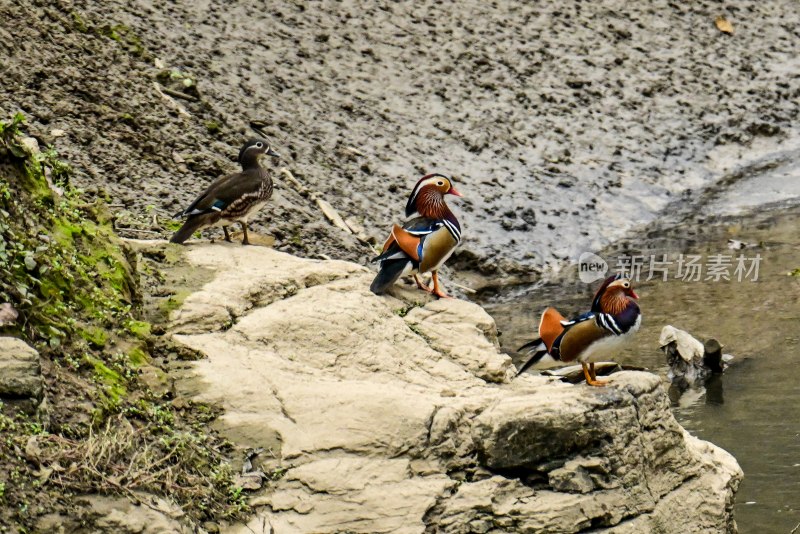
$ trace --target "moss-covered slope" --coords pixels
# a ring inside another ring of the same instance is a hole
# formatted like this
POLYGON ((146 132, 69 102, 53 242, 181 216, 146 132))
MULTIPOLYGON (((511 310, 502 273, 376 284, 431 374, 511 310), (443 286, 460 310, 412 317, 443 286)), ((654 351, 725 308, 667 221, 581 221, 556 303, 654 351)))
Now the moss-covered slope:
POLYGON ((0 402, 0 525, 12 525, 20 532, 35 531, 44 514, 59 514, 66 522, 82 516, 75 495, 116 493, 135 499, 134 493, 143 491, 167 496, 187 512, 186 522, 232 516, 246 509, 240 489, 232 484, 232 472, 225 458, 226 444, 206 431, 217 412, 210 407, 184 402, 174 404, 168 380, 151 355, 155 352, 150 323, 142 322, 134 256, 114 233, 111 216, 101 195, 90 199, 70 184, 71 167, 59 159, 53 148, 39 149, 37 141, 24 135, 24 117, 20 114, 0 124, 0 304, 10 304, 18 314, 16 321, 0 323, 0 335, 21 338, 40 352, 46 399, 35 413, 21 411, 14 402, 0 402))

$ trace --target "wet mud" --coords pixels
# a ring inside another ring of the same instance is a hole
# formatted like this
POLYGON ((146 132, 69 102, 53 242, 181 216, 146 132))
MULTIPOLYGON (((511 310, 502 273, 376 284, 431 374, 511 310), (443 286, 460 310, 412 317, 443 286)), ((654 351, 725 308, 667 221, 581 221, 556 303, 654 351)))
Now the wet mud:
MULTIPOLYGON (((466 240, 451 264, 451 277, 475 269, 486 279, 479 285, 501 282, 511 273, 523 278, 573 258, 580 250, 599 250, 637 226, 656 220, 666 207, 722 178, 712 154, 727 150, 727 164, 744 162, 758 142, 776 145, 790 138, 799 109, 798 13, 792 0, 725 5, 714 2, 482 2, 239 2, 7 1, 0 3, 0 115, 25 112, 31 133, 52 144, 73 163, 80 186, 106 192, 117 214, 117 228, 125 236, 145 238, 169 234, 167 217, 188 203, 212 178, 235 168, 234 158, 252 120, 262 121, 283 157, 281 164, 379 243, 391 222, 400 220, 407 193, 420 174, 434 170, 453 174, 467 198, 452 203, 464 226, 466 240), (733 24, 734 34, 721 33, 713 23, 722 14, 733 24)), ((312 198, 278 177, 275 198, 255 220, 256 230, 276 236, 275 248, 296 253, 362 260, 373 254, 368 246, 328 223, 312 198)))

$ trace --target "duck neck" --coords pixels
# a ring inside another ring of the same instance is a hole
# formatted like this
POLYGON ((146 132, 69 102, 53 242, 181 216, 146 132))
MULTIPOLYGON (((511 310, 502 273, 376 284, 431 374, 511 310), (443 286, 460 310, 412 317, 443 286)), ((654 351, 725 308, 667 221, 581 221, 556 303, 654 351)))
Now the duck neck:
POLYGON ((605 293, 600 299, 600 307, 602 312, 613 315, 618 315, 625 311, 632 302, 622 291, 614 290, 605 293))
POLYGON ((447 219, 458 225, 456 218, 447 205, 442 194, 438 191, 425 189, 419 193, 416 204, 417 212, 423 217, 434 219, 447 219))
POLYGON ((240 161, 241 166, 244 171, 256 169, 260 169, 259 158, 260 154, 251 154, 245 153, 242 157, 240 161))

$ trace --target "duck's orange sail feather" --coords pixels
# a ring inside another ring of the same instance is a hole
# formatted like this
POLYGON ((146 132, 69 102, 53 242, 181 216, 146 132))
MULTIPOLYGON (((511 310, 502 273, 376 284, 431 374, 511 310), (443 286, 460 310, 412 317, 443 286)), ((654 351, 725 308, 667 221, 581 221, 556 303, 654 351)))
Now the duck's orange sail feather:
POLYGON ((539 335, 549 352, 551 349, 554 342, 563 331, 565 327, 560 323, 566 319, 553 307, 549 307, 543 313, 540 321, 539 330, 539 335))
POLYGON ((399 246, 403 251, 416 261, 420 261, 418 250, 420 241, 420 237, 414 235, 408 232, 395 223, 392 229, 392 235, 399 246))

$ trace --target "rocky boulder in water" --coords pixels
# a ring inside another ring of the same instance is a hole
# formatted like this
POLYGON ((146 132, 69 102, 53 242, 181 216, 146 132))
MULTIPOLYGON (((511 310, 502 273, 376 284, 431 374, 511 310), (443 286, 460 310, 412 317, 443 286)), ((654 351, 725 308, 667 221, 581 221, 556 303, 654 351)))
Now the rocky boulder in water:
POLYGON ((736 532, 731 510, 742 473, 734 458, 718 447, 690 436, 675 420, 657 375, 639 372, 617 372, 605 389, 565 384, 551 378, 525 375, 512 382, 511 360, 498 351, 494 321, 481 307, 460 299, 434 301, 419 291, 396 288, 392 297, 375 297, 368 289, 372 274, 365 268, 349 262, 302 259, 264 248, 220 244, 188 247, 188 262, 212 272, 214 277, 173 312, 171 334, 175 340, 207 357, 195 362, 176 385, 182 394, 223 405, 222 430, 239 446, 265 450, 252 459, 253 467, 266 473, 269 482, 251 501, 257 513, 247 524, 226 527, 232 533, 303 532, 412 532, 577 532, 592 529, 613 532, 736 532))

